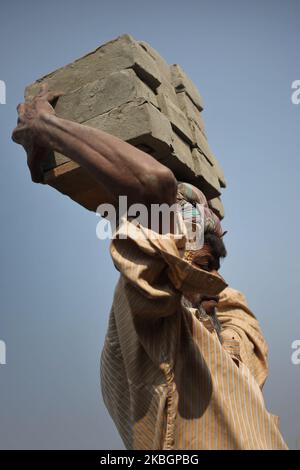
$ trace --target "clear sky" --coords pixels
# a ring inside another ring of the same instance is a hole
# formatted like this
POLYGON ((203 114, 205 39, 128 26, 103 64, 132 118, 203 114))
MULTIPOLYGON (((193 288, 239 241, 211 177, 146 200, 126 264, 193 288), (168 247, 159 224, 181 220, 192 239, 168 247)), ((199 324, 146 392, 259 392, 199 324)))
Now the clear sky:
POLYGON ((170 64, 179 63, 198 87, 204 99, 205 107, 203 114, 211 147, 224 168, 228 186, 224 193, 226 241, 229 254, 223 265, 222 274, 232 286, 246 294, 250 307, 259 319, 270 348, 270 374, 264 392, 269 411, 280 416, 282 433, 291 448, 300 436, 300 411, 299 406, 300 366, 291 363, 292 341, 300 339, 299 260, 299 141, 300 105, 291 104, 292 82, 300 79, 299 55, 300 33, 300 2, 296 0, 225 0, 107 1, 85 0, 19 1, 11 0, 0 5, 0 77, 7 85, 7 104, 0 106, 1 237, 0 339, 6 342, 8 363, 0 368, 0 448, 72 448, 120 449, 124 447, 103 404, 99 383, 99 362, 117 275, 108 253, 108 242, 98 240, 96 236, 97 217, 54 190, 31 182, 23 149, 9 140, 16 123, 16 105, 22 101, 25 86, 41 76, 76 59, 98 46, 124 33, 130 33, 137 39, 149 42, 170 64))

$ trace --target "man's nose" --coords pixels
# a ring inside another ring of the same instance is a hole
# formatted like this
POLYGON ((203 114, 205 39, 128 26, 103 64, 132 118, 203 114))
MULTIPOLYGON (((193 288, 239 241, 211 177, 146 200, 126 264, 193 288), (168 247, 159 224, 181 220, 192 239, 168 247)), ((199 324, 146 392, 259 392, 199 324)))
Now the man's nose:
POLYGON ((211 273, 217 276, 223 281, 225 282, 225 280, 220 274, 217 270, 213 270, 209 272, 211 272, 211 273))

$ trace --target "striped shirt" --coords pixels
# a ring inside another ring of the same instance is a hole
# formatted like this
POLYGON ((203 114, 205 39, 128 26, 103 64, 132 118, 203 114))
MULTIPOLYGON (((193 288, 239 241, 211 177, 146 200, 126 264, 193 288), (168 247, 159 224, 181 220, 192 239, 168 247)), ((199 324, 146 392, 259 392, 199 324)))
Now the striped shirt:
POLYGON ((183 224, 179 236, 172 235, 162 236, 127 220, 130 231, 127 239, 112 239, 110 251, 115 266, 121 272, 115 291, 100 363, 101 386, 103 400, 127 449, 157 450, 254 449, 288 449, 279 431, 278 418, 267 411, 261 391, 268 373, 267 358, 268 350, 257 320, 248 307, 244 295, 227 286, 215 276, 181 259, 186 241, 186 234, 183 224), (222 345, 210 322, 199 319, 196 309, 185 307, 181 300, 184 294, 192 291, 215 295, 221 291, 218 309, 218 317, 222 327, 222 345))

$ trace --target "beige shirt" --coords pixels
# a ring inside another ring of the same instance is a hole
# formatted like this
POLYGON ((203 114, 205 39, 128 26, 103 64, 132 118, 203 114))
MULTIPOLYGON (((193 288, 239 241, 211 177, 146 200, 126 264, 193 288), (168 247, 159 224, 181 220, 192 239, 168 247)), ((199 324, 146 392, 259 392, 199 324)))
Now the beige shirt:
POLYGON ((221 449, 288 449, 278 428, 278 418, 267 411, 261 390, 267 376, 267 347, 257 320, 248 307, 244 296, 236 290, 227 287, 215 276, 192 265, 182 259, 186 233, 182 224, 179 237, 170 234, 163 237, 130 222, 125 222, 130 229, 128 239, 113 239, 110 248, 112 258, 120 276, 114 295, 105 341, 101 357, 101 388, 104 402, 114 422, 127 449, 159 450, 164 449, 184 450, 221 449), (209 321, 202 321, 197 317, 195 309, 184 307, 181 302, 182 294, 192 291, 214 295, 222 291, 218 311, 219 320, 223 327, 221 344, 209 321))

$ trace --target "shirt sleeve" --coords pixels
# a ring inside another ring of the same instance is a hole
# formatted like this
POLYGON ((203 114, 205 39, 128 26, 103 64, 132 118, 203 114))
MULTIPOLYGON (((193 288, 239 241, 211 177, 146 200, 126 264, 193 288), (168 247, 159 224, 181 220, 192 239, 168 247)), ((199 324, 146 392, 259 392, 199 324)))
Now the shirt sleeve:
POLYGON ((221 294, 218 306, 218 317, 222 327, 222 332, 223 346, 231 355, 234 359, 243 363, 248 367, 261 388, 262 388, 266 380, 268 373, 268 347, 260 327, 258 321, 248 306, 245 296, 240 292, 232 288, 227 287, 221 294))

